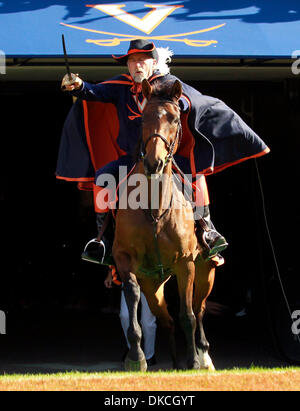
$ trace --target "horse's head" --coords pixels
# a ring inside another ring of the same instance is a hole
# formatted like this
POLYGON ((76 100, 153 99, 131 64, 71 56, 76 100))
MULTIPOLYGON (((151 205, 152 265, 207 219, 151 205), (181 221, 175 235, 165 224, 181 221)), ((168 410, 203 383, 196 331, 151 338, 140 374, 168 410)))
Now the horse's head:
POLYGON ((143 93, 148 102, 143 113, 143 130, 141 152, 141 156, 143 160, 145 174, 149 177, 153 176, 158 177, 164 172, 165 167, 172 158, 178 147, 181 134, 180 109, 178 102, 182 93, 182 87, 180 82, 176 80, 173 85, 166 90, 164 86, 161 88, 153 88, 146 79, 142 84, 143 93))

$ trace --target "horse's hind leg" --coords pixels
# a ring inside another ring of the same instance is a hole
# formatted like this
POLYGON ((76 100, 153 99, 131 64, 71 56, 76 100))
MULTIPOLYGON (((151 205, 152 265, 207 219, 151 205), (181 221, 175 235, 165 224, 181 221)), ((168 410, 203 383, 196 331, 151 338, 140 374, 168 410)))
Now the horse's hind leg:
POLYGON ((208 353, 209 349, 209 344, 206 338, 203 326, 203 317, 205 312, 206 300, 210 293, 212 289, 214 283, 215 269, 213 263, 209 262, 199 261, 194 265, 196 266, 195 285, 194 294, 193 309, 196 316, 198 328, 196 335, 196 344, 199 357, 200 365, 200 369, 214 370, 214 366, 210 357, 208 353))

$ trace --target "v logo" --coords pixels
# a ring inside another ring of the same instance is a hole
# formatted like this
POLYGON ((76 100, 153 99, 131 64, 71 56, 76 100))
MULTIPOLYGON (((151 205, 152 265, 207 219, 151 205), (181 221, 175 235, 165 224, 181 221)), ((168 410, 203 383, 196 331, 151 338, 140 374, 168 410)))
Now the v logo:
POLYGON ((143 112, 145 107, 147 103, 147 99, 145 97, 142 102, 139 101, 136 95, 133 96, 133 97, 137 105, 139 110, 142 113, 143 112))
POLYGON ((163 21, 174 11, 178 8, 185 7, 182 5, 146 5, 144 6, 153 9, 142 18, 140 18, 121 9, 127 6, 123 4, 98 4, 96 5, 86 5, 87 7, 91 7, 99 10, 107 14, 112 16, 121 21, 147 34, 149 34, 163 21))
POLYGON ((137 106, 140 113, 140 114, 135 112, 127 103, 127 108, 131 111, 129 112, 135 114, 127 117, 131 120, 135 120, 136 118, 140 118, 142 113, 143 113, 145 107, 147 103, 147 99, 144 97, 142 102, 141 103, 136 95, 133 96, 133 97, 135 101, 137 106))

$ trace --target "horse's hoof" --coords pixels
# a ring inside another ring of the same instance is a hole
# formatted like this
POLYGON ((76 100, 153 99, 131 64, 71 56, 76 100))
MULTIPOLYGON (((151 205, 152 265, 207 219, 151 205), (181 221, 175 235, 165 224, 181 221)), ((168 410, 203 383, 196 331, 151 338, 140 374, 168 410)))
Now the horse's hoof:
POLYGON ((215 368, 211 359, 208 353, 209 352, 204 352, 201 350, 199 350, 200 365, 200 369, 204 369, 210 371, 215 371, 215 368))
POLYGON ((147 363, 145 357, 141 360, 135 361, 132 360, 127 356, 124 363, 125 371, 140 371, 144 372, 147 371, 147 363))
POLYGON ((215 368, 212 362, 210 364, 203 366, 200 367, 201 370, 214 371, 215 371, 215 368))

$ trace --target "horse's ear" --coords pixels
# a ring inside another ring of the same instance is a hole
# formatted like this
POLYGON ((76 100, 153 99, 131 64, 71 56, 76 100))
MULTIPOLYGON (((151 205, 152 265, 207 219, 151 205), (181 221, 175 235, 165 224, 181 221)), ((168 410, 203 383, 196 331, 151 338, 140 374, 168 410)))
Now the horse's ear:
POLYGON ((144 79, 142 83, 142 90, 143 94, 149 102, 151 96, 152 90, 152 88, 150 84, 147 79, 144 79))
POLYGON ((180 81, 178 80, 176 80, 173 85, 171 93, 171 97, 174 98, 176 98, 176 100, 179 100, 182 94, 182 86, 180 81))

